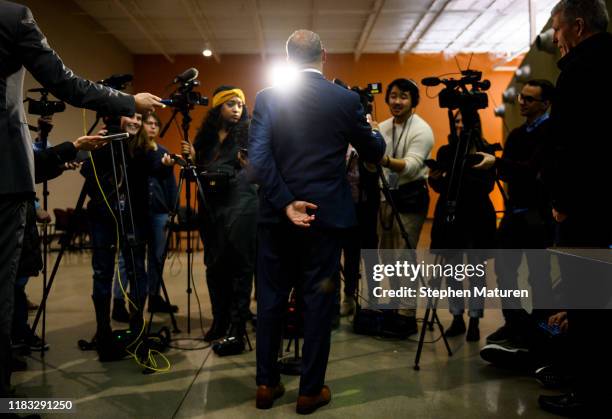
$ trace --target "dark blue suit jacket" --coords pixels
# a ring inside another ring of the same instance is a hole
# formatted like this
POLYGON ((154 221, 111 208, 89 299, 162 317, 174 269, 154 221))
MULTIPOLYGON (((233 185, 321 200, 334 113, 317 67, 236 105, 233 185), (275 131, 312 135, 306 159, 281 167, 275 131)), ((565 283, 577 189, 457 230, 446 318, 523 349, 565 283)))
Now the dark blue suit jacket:
POLYGON ((346 177, 345 155, 350 141, 364 161, 377 162, 382 158, 385 148, 384 140, 378 132, 372 130, 366 119, 357 94, 325 80, 321 74, 313 72, 302 72, 298 83, 292 86, 268 88, 258 93, 250 128, 249 151, 249 171, 252 181, 260 185, 260 223, 277 223, 286 218, 284 208, 294 200, 308 201, 317 205, 313 227, 328 228, 345 228, 355 225, 356 219, 351 193, 346 177))

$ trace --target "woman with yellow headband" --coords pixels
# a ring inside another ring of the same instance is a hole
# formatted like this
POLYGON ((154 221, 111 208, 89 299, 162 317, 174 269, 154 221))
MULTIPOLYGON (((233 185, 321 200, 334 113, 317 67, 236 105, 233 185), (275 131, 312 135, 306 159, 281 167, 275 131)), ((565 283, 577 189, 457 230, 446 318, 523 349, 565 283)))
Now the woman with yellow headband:
POLYGON ((204 258, 207 282, 212 306, 213 322, 204 339, 209 342, 224 338, 213 345, 213 349, 219 356, 239 354, 244 351, 245 322, 252 317, 249 308, 255 260, 257 197, 255 189, 247 180, 241 164, 241 154, 247 147, 249 120, 243 91, 228 85, 215 89, 211 108, 203 122, 192 147, 183 143, 183 153, 189 153, 204 174, 200 176, 206 200, 200 203, 200 229, 204 246, 204 258))

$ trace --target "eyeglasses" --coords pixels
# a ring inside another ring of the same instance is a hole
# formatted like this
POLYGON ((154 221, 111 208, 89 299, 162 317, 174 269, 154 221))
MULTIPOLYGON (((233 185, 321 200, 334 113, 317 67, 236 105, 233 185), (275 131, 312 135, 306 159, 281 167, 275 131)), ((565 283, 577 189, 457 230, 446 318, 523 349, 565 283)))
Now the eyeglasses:
POLYGON ((524 102, 530 104, 534 102, 544 102, 544 100, 535 98, 535 97, 527 95, 523 95, 521 92, 518 96, 519 103, 520 102, 524 102))

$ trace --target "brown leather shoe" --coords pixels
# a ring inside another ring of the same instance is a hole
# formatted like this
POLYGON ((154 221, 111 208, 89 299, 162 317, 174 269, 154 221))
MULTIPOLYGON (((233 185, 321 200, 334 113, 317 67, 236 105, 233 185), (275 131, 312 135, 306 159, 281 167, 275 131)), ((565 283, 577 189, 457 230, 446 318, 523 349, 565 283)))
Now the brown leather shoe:
POLYGON ((256 398, 256 409, 270 409, 276 399, 280 398, 284 393, 285 389, 282 383, 277 384, 279 385, 273 386, 260 385, 257 387, 256 398))
POLYGON ((313 396, 308 396, 300 395, 297 400, 296 411, 299 414, 308 414, 312 413, 318 409, 318 408, 328 404, 331 400, 331 392, 328 386, 324 385, 321 390, 320 394, 313 396))

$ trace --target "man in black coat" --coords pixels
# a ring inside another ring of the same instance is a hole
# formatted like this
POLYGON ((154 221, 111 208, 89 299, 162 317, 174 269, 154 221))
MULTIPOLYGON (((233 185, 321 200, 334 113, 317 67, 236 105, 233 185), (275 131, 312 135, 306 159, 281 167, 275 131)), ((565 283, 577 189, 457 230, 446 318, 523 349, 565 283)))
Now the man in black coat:
POLYGON ((302 371, 297 408, 297 413, 310 413, 330 401, 331 394, 324 381, 330 347, 331 322, 337 284, 332 279, 339 268, 342 231, 357 222, 350 188, 346 178, 345 157, 350 141, 364 161, 378 163, 383 155, 385 147, 383 139, 368 123, 357 94, 327 81, 321 74, 326 55, 318 35, 305 29, 294 32, 287 42, 287 59, 301 69, 296 83, 268 88, 258 93, 251 126, 249 146, 249 167, 253 180, 260 185, 258 251, 257 400, 257 408, 270 408, 274 400, 284 394, 277 363, 277 356, 281 338, 281 325, 290 290, 295 281, 303 299, 304 327, 304 341, 302 357, 302 371))
POLYGON ((22 103, 23 79, 26 69, 55 96, 75 106, 96 110, 103 113, 131 115, 138 109, 142 112, 161 105, 157 97, 147 93, 140 93, 134 96, 124 94, 80 78, 67 68, 49 44, 37 25, 29 9, 22 5, 0 0, 0 167, 2 171, 0 178, 0 263, 0 397, 8 397, 10 393, 11 326, 12 320, 15 276, 19 258, 25 223, 26 202, 34 198, 34 162, 31 141, 22 103))
MULTIPOLYGON (((567 248, 585 248, 608 249, 612 241, 612 198, 610 194, 612 143, 609 100, 612 96, 612 35, 606 31, 609 19, 604 0, 561 0, 552 11, 554 41, 559 48, 562 56, 558 63, 561 73, 557 81, 557 99, 553 104, 551 114, 552 140, 556 147, 551 167, 545 177, 552 196, 553 216, 558 224, 558 245, 567 248)), ((612 323, 612 311, 603 309, 610 298, 610 279, 602 268, 584 258, 574 258, 561 265, 561 277, 565 295, 571 297, 565 303, 574 308, 588 303, 592 310, 568 309, 568 335, 572 352, 570 363, 576 379, 572 393, 559 396, 541 396, 539 402, 543 409, 562 415, 590 415, 602 406, 609 406, 610 387, 609 380, 612 371, 608 344, 610 332, 605 327, 612 323)))

